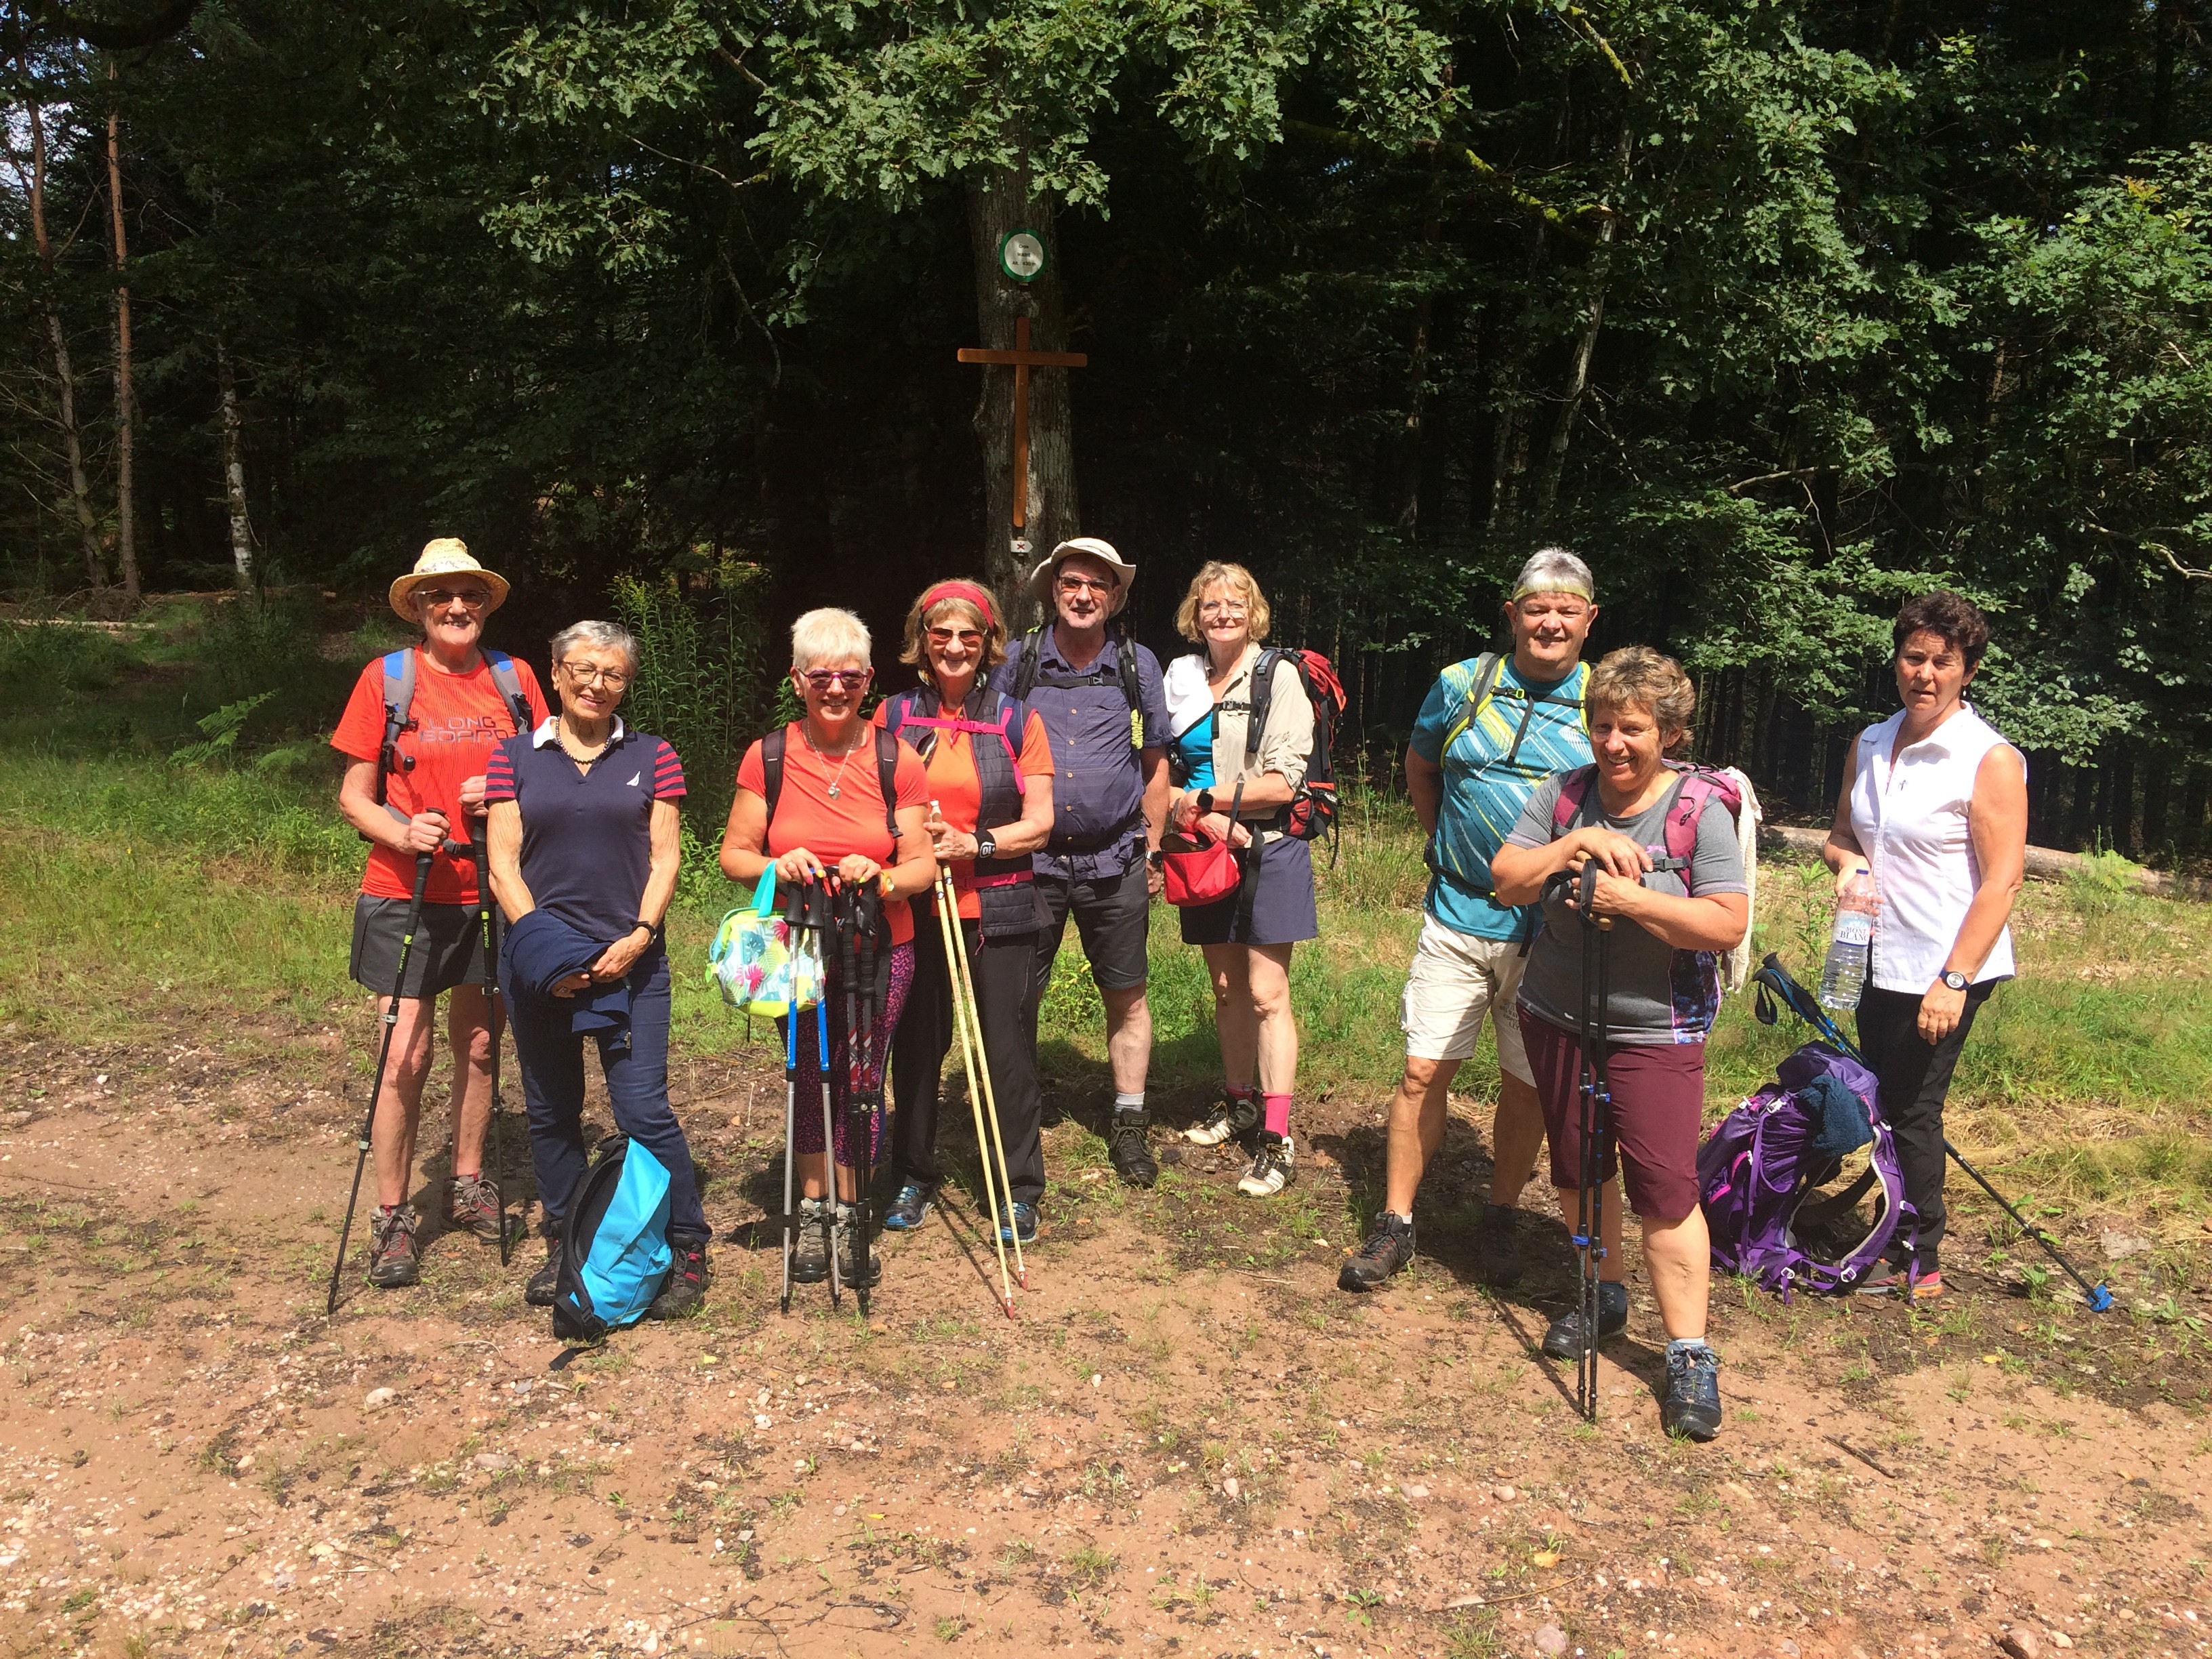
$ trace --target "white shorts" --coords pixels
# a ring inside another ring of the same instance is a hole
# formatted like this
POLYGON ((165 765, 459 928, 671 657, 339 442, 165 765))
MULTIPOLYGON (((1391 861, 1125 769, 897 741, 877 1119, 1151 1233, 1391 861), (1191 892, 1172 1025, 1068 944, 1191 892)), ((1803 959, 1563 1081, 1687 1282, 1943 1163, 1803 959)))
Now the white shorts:
POLYGON ((1524 1048, 1514 1004, 1527 959, 1520 941, 1488 939, 1463 934, 1425 915, 1401 1001, 1401 1020, 1409 1058, 1462 1062, 1474 1054, 1486 1013, 1495 1030, 1500 1067, 1533 1087, 1534 1079, 1524 1048))

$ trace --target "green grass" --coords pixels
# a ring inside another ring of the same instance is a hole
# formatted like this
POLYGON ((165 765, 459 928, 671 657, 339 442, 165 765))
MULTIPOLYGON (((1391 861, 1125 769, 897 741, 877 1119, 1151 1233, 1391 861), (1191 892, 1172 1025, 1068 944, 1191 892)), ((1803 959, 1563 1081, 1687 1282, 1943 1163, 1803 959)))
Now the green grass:
MULTIPOLYGON (((246 619, 223 623, 187 610, 134 646, 54 630, 0 630, 0 684, 19 712, 0 721, 0 1018, 19 1028, 86 1042, 129 1036, 147 1021, 285 1018, 325 1024, 339 1009, 364 1043, 367 998, 346 976, 349 911, 363 848, 334 810, 337 764, 294 724, 242 747, 229 768, 177 766, 163 744, 191 738, 194 715, 251 680, 208 664, 210 651, 258 661, 264 676, 289 660, 246 619)), ((2138 898, 2091 877, 2069 885, 2030 884, 2015 925, 2021 974, 1984 1009, 1953 1087, 1953 1137, 2040 1198, 2203 1212, 2212 1202, 2211 907, 2138 898)), ((1404 805, 1371 795, 1350 801, 1340 856, 1319 872, 1322 939, 1296 952, 1292 986, 1302 1037, 1300 1092, 1380 1097, 1399 1073, 1399 993, 1417 930, 1424 878, 1419 834, 1404 805)), ((710 842, 694 835, 670 935, 676 974, 676 1042, 697 1051, 773 1048, 774 1030, 725 1010, 700 968, 714 921, 742 896, 714 870, 710 842)), ((1173 911, 1155 908, 1151 945, 1156 1089, 1206 1087, 1218 1074, 1211 998, 1200 952, 1181 945, 1173 911)), ((1072 933, 1039 1018, 1044 1071, 1061 1082, 1103 1083, 1103 1009, 1072 933)), ((1763 871, 1757 942, 1809 978, 1826 940, 1827 877, 1816 866, 1769 861, 1763 871)), ((1763 1081, 1804 1031, 1759 1027, 1742 995, 1729 1001, 1710 1048, 1709 1109, 1716 1115, 1763 1081)), ((1487 1042, 1457 1086, 1480 1098, 1496 1085, 1487 1042)), ((380 640, 339 636, 328 647, 356 662, 380 640)))

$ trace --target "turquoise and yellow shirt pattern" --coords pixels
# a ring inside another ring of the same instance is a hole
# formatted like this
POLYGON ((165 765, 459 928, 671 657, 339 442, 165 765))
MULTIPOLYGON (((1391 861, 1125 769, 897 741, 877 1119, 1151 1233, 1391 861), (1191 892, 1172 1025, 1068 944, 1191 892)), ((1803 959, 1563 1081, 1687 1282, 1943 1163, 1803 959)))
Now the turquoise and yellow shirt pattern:
POLYGON ((1524 684, 1508 657, 1499 663, 1494 684, 1484 693, 1478 683, 1483 659, 1478 656, 1446 667, 1425 699, 1409 741, 1413 752, 1441 767, 1443 775, 1437 830, 1427 854, 1431 874, 1424 908, 1442 924, 1466 935, 1494 939, 1516 939, 1535 925, 1534 907, 1502 907, 1491 896, 1490 859, 1504 842, 1537 785, 1552 775, 1591 763, 1583 696, 1590 670, 1580 663, 1563 681, 1524 684))

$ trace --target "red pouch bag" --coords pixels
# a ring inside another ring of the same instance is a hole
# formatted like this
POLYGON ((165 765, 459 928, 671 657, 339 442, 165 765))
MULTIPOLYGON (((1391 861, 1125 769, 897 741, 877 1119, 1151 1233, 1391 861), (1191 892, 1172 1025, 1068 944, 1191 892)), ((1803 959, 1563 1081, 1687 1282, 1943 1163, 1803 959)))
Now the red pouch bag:
MULTIPOLYGON (((1189 837, 1176 837, 1186 845, 1162 853, 1164 895, 1170 904, 1181 908, 1196 908, 1213 904, 1234 893, 1242 879, 1242 860, 1225 841, 1209 836, 1200 825, 1194 824, 1189 837)), ((1201 793, 1199 803, 1201 817, 1212 810, 1211 793, 1201 793)), ((1229 815, 1234 823, 1242 792, 1241 780, 1233 796, 1229 815)))

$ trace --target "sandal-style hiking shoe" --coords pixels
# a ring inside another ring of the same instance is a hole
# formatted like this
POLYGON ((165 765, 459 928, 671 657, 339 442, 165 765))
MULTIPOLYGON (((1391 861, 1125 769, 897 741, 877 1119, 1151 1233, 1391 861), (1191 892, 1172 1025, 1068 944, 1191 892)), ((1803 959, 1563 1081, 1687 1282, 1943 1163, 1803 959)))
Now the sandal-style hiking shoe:
POLYGON ((1346 1291, 1364 1291, 1379 1288, 1389 1277, 1407 1267, 1413 1256, 1416 1243, 1413 1222, 1386 1211, 1379 1215, 1374 1230, 1359 1250, 1346 1261, 1340 1273, 1339 1287, 1346 1291))
POLYGON ((380 1207, 373 1212, 367 1278, 371 1285, 386 1289, 411 1285, 419 1281, 420 1266, 416 1235, 421 1218, 412 1207, 404 1204, 387 1208, 380 1207))
POLYGON ((1247 1170, 1237 1183, 1239 1192, 1255 1198, 1273 1196, 1285 1188, 1294 1179, 1294 1146, 1291 1136, 1274 1136, 1263 1130, 1259 1134, 1259 1145, 1247 1170))
POLYGON ((554 1302, 564 1258, 564 1243, 559 1237, 549 1239, 545 1262, 526 1281, 524 1295, 526 1304, 532 1306, 550 1307, 554 1302))
POLYGON ((703 1293, 708 1279, 706 1239, 671 1234, 672 1266, 664 1285, 648 1308, 647 1317, 660 1321, 680 1319, 696 1313, 703 1304, 703 1293))
POLYGON ((497 1184, 481 1176, 449 1178, 444 1185, 443 1223, 448 1230, 467 1232, 479 1238, 497 1243, 502 1220, 501 1195, 497 1184))
POLYGON ((1114 1167, 1126 1184, 1137 1188, 1151 1188, 1158 1180, 1159 1167, 1150 1153, 1148 1143, 1149 1114, 1143 1109, 1127 1110, 1116 1109, 1109 1132, 1108 1152, 1114 1167))
POLYGON ((1723 1413, 1717 1377, 1719 1358, 1709 1346, 1681 1347, 1670 1343, 1667 1354, 1668 1390, 1662 1408, 1662 1421, 1668 1433, 1700 1443, 1712 1440, 1722 1426, 1723 1413))
POLYGON ((1903 1296, 1909 1291, 1913 1300, 1934 1299, 1943 1295, 1944 1288, 1940 1268, 1909 1279, 1906 1271, 1899 1270, 1865 1282, 1857 1287, 1857 1295, 1903 1296))
POLYGON ((917 1229, 926 1221, 933 1206, 935 1194, 933 1188, 915 1181, 908 1181, 902 1183, 884 1217, 882 1224, 886 1230, 904 1231, 917 1229))
POLYGON ((1255 1097, 1224 1096, 1204 1122, 1184 1132, 1184 1139, 1200 1146, 1216 1146, 1233 1139, 1249 1146, 1261 1122, 1260 1106, 1255 1097))
MULTIPOLYGON (((1578 1305, 1551 1323, 1541 1342, 1542 1352, 1550 1358, 1563 1360, 1577 1359, 1582 1351, 1583 1319, 1578 1305)), ((1629 1300, 1626 1285, 1601 1280, 1599 1288, 1599 1329, 1596 1336, 1601 1342, 1624 1334, 1628 1322, 1629 1300)))

